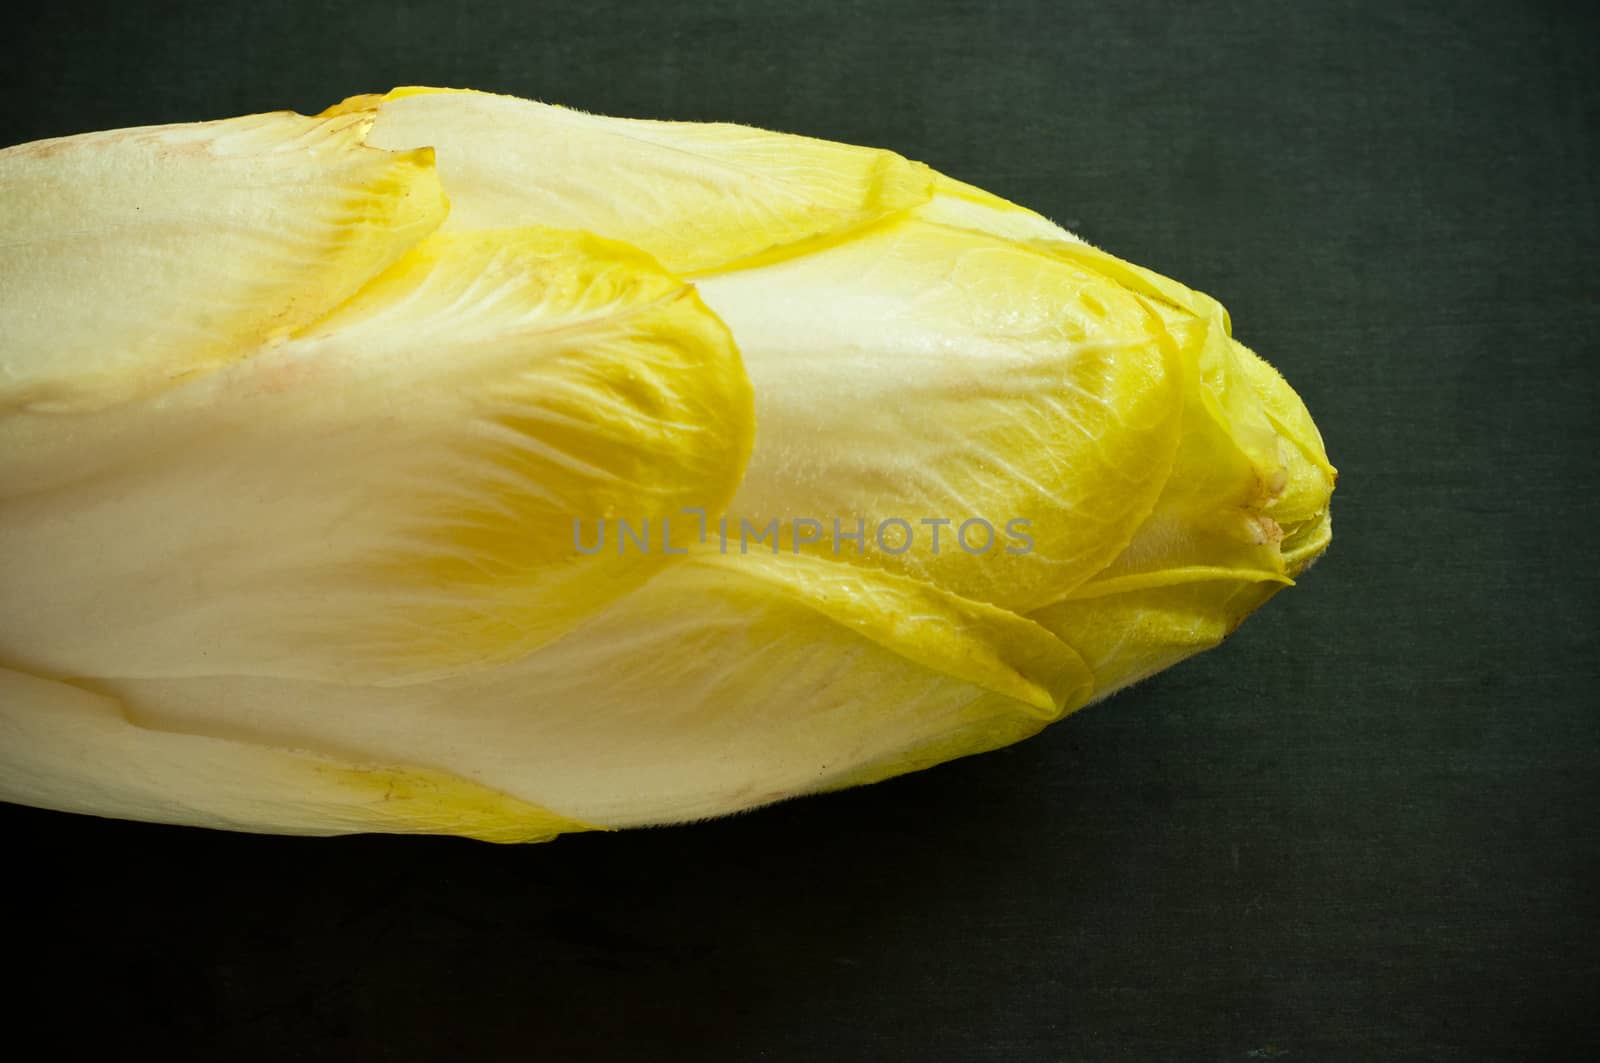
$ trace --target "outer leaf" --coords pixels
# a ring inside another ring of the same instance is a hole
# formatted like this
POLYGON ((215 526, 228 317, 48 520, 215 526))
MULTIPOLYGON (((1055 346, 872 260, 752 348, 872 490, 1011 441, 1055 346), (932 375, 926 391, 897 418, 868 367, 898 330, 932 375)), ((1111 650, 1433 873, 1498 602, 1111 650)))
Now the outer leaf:
POLYGON ((933 172, 890 152, 727 124, 642 121, 598 116, 512 97, 424 88, 402 88, 383 96, 354 96, 328 113, 377 113, 367 143, 388 149, 435 147, 453 201, 452 228, 487 229, 533 224, 589 230, 637 245, 679 274, 729 268, 752 260, 799 251, 930 198, 933 172))
POLYGON ((1007 608, 1026 609, 1056 599, 1112 561, 1149 514, 1172 466, 1180 425, 1184 379, 1177 348, 1157 316, 1140 299, 1070 261, 985 234, 904 218, 812 255, 701 279, 700 292, 738 335, 757 392, 758 447, 730 514, 758 528, 776 517, 784 527, 809 519, 822 523, 823 539, 812 549, 859 561, 864 551, 841 536, 867 522, 866 560, 1007 608), (1028 542, 1006 534, 1012 520, 1024 520, 1028 542), (937 554, 932 547, 937 520, 948 520, 937 554), (971 520, 965 546, 957 534, 971 520))
POLYGON ((362 145, 369 119, 360 114, 318 119, 278 112, 214 122, 120 130, 39 142, 0 151, 0 387, 0 407, 91 409, 164 388, 196 373, 244 358, 322 317, 439 225, 447 212, 428 148, 389 153, 362 145))
POLYGON ((115 700, 87 689, 0 668, 0 799, 59 810, 239 830, 301 834, 386 833, 447 833, 500 842, 541 841, 562 833, 595 829, 458 777, 405 765, 352 762, 318 753, 259 745, 234 738, 163 731, 142 726, 115 700))
POLYGON ((981 189, 941 174, 935 174, 933 197, 913 211, 920 220, 983 233, 1018 242, 1053 243, 1057 242, 1082 243, 1080 238, 1033 211, 981 189))
POLYGON ((507 666, 430 684, 388 690, 231 677, 107 682, 143 718, 173 730, 215 726, 257 742, 342 751, 345 757, 386 761, 428 750, 430 766, 475 780, 589 823, 623 826, 712 816, 908 768, 992 747, 998 735, 1030 733, 1090 698, 1092 683, 1079 656, 1033 622, 912 580, 815 558, 721 555, 712 547, 671 568, 565 638, 507 666))
POLYGON ((692 505, 717 511, 732 494, 751 443, 750 389, 727 331, 685 285, 632 248, 580 234, 526 230, 436 237, 422 244, 336 313, 284 343, 153 398, 93 416, 18 413, 0 425, 0 452, 16 484, 0 505, 0 640, 11 659, 38 671, 72 675, 267 674, 368 682, 413 681, 515 657, 547 641, 643 580, 671 558, 581 554, 574 540, 573 519, 658 518, 692 505))
POLYGON ((1068 598, 1031 614, 1032 618, 1071 645, 1083 657, 1095 678, 1098 699, 1165 669, 1190 656, 1218 645, 1244 618, 1284 586, 1246 571, 1231 579, 1218 572, 1207 579, 1151 585, 1120 591, 1090 583, 1068 598))

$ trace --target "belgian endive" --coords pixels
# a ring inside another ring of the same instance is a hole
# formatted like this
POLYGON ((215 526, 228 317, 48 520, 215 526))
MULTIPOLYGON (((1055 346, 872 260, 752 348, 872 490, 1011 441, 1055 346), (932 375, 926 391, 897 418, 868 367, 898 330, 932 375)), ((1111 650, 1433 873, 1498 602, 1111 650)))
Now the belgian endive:
POLYGON ((438 832, 501 840, 701 818, 884 777, 1008 743, 1219 640, 1326 548, 1334 473, 1306 408, 1275 371, 1236 341, 1215 301, 1092 247, 1037 215, 888 152, 733 126, 618 120, 487 93, 405 89, 347 100, 316 118, 287 113, 69 137, 0 151, 0 799, 104 815, 285 833, 438 832))

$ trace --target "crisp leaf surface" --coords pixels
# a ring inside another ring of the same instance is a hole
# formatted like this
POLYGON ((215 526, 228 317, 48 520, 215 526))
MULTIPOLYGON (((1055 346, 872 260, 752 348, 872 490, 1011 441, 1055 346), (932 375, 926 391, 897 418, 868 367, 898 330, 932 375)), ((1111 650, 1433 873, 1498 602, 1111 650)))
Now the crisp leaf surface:
POLYGON ((0 799, 64 811, 237 830, 322 835, 362 832, 452 834, 499 842, 543 841, 562 833, 594 829, 458 776, 401 763, 349 761, 323 753, 266 745, 209 733, 185 733, 144 726, 118 700, 86 688, 0 668, 0 799))
POLYGON ((248 357, 321 318, 440 225, 447 212, 429 149, 386 152, 363 144, 370 118, 355 114, 321 119, 277 112, 213 122, 119 130, 27 144, 0 152, 0 408, 94 409, 163 389, 210 369, 248 357))
POLYGON ((481 93, 409 88, 345 101, 329 113, 377 114, 367 143, 390 149, 434 148, 454 207, 448 226, 463 229, 505 228, 531 224, 591 231, 640 246, 674 272, 687 274, 735 267, 766 256, 792 254, 930 198, 934 174, 891 152, 728 124, 651 121, 605 117, 518 98, 481 93))
POLYGON ((557 636, 673 559, 579 552, 572 523, 623 516, 652 520, 690 506, 716 511, 732 496, 751 444, 750 388, 728 332, 687 286, 634 249, 580 233, 518 230, 438 235, 420 245, 338 311, 287 341, 153 398, 96 415, 16 414, 0 426, 0 445, 17 481, 0 501, 0 595, 13 606, 0 621, 0 637, 12 659, 42 671, 81 675, 268 674, 363 682, 411 682, 515 657, 557 636))
POLYGON ((930 747, 943 759, 992 747, 995 734, 1031 733, 1090 699, 1093 682, 1079 655, 1034 622, 910 579, 810 557, 720 554, 714 544, 691 555, 569 635, 505 666, 424 685, 387 689, 234 677, 106 681, 140 715, 172 730, 221 725, 261 742, 331 750, 344 757, 382 761, 428 749, 431 767, 467 777, 588 823, 615 826, 702 818, 846 784, 868 770, 889 774, 925 764, 930 747))

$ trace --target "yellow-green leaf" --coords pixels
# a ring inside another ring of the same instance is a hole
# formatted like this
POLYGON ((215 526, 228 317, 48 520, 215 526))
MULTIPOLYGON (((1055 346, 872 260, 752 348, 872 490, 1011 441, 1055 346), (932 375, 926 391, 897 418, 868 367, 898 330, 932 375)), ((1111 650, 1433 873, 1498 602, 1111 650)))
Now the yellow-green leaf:
POLYGON ((1147 304, 1091 270, 1033 248, 986 234, 903 217, 814 254, 701 279, 700 292, 736 333, 756 390, 758 437, 752 464, 728 515, 759 529, 776 518, 784 531, 810 520, 821 524, 821 538, 808 550, 926 578, 959 594, 1014 609, 1028 609, 1059 597, 1112 561, 1150 512, 1172 469, 1185 387, 1178 348, 1147 304), (861 531, 864 521, 866 547, 842 537, 861 531))

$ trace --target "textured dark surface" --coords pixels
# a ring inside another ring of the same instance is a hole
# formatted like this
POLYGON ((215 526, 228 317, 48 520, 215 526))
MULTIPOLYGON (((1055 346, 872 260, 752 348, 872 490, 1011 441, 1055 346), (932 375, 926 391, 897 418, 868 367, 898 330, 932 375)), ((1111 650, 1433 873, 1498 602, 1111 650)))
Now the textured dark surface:
POLYGON ((890 147, 1041 210, 1106 248, 1215 294, 1232 309, 1237 334, 1281 368, 1317 415, 1341 474, 1332 553, 1221 648, 1010 749, 883 785, 707 825, 504 849, 453 840, 260 838, 81 819, 3 805, 8 963, 28 987, 8 994, 8 1030, 39 1024, 67 1059, 89 1038, 160 1049, 158 1058, 402 1060, 1527 1060, 1595 1057, 1600 933, 1600 721, 1596 713, 1597 354, 1595 22, 1579 4, 1217 4, 750 3, 676 8, 593 1, 573 4, 133 5, 105 11, 32 6, 9 18, 1 141, 286 107, 313 111, 348 94, 403 83, 470 84, 623 115, 732 120, 890 147))

